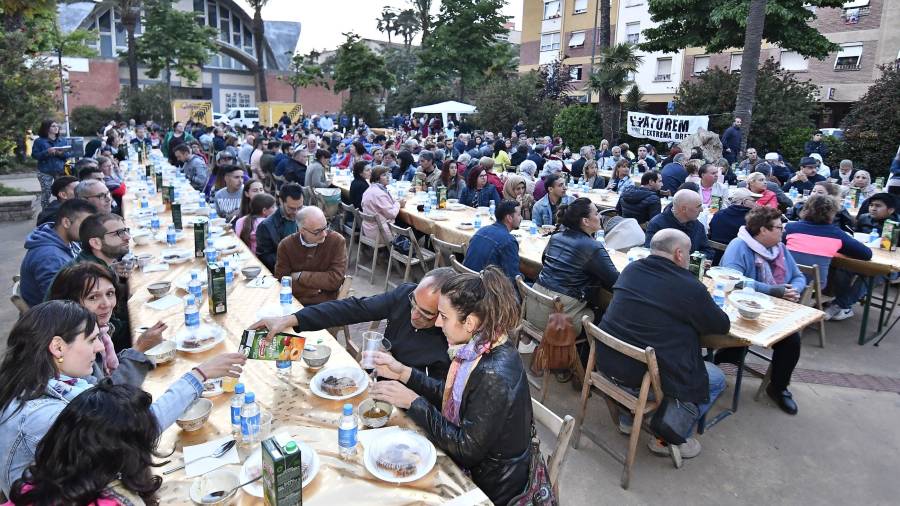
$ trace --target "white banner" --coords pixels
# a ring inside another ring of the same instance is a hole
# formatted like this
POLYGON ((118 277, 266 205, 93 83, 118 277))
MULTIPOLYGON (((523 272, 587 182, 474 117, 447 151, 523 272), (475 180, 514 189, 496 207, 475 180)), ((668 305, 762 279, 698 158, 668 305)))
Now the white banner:
POLYGON ((647 138, 658 141, 678 142, 697 132, 698 128, 708 129, 709 116, 657 115, 628 111, 627 133, 632 137, 647 138))

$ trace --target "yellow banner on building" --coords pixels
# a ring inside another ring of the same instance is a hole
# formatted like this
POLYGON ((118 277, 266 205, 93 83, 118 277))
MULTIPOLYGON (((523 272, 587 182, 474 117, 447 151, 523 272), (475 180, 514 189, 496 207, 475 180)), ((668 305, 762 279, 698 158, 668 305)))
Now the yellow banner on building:
POLYGON ((290 118, 292 123, 298 122, 303 112, 301 103, 287 102, 261 102, 256 105, 260 111, 260 125, 271 126, 279 122, 283 113, 287 113, 290 118))
POLYGON ((212 126, 213 122, 212 112, 213 110, 212 102, 207 100, 194 100, 181 99, 172 101, 172 112, 173 122, 178 121, 187 122, 188 120, 208 126, 212 126))

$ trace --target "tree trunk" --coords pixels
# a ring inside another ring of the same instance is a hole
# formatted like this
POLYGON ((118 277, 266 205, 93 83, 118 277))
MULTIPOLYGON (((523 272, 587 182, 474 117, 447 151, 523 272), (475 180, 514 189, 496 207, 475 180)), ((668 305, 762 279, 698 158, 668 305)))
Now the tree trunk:
POLYGON ((740 82, 736 100, 734 116, 742 119, 742 136, 741 151, 745 150, 751 132, 752 110, 754 104, 762 37, 765 20, 765 13, 767 0, 750 0, 749 10, 742 57, 740 82))
POLYGON ((257 63, 257 83, 258 97, 259 101, 264 102, 268 101, 266 82, 265 78, 264 33, 264 28, 263 21, 261 17, 261 7, 256 9, 253 22, 253 27, 255 42, 255 51, 257 63))
POLYGON ((601 51, 610 47, 611 31, 611 4, 610 0, 600 0, 600 24, 599 28, 600 32, 598 44, 601 51))
POLYGON ((138 65, 135 47, 135 33, 137 21, 137 16, 139 16, 139 11, 130 10, 122 13, 122 22, 125 27, 127 34, 127 63, 129 70, 129 86, 132 91, 138 91, 139 87, 138 82, 138 65))
POLYGON ((296 86, 292 86, 292 102, 296 103, 297 101, 297 88, 296 86))
MULTIPOLYGON (((615 142, 614 134, 615 130, 613 126, 613 105, 610 95, 604 91, 599 94, 601 118, 601 126, 602 136, 610 142, 610 145, 615 142)), ((598 48, 601 53, 610 47, 611 29, 611 4, 610 0, 599 0, 600 4, 600 15, 598 48)), ((594 63, 592 57, 592 69, 594 63)))

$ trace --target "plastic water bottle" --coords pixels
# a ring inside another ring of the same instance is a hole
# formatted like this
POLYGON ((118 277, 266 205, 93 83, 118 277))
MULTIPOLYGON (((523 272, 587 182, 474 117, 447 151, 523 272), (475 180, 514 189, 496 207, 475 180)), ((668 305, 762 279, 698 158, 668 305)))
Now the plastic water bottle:
POLYGON ((795 200, 798 196, 798 190, 794 187, 792 187, 790 191, 790 196, 792 200, 795 200))
POLYGON ((152 197, 156 195, 157 191, 154 183, 148 181, 148 186, 147 184, 148 190, 148 195, 152 197))
POLYGON ((755 292, 755 280, 754 280, 750 278, 744 278, 743 283, 742 291, 747 292, 755 292))
POLYGON ((348 403, 343 406, 343 414, 339 422, 338 437, 340 457, 345 458, 356 454, 357 440, 357 432, 358 428, 357 419, 353 411, 353 405, 348 403))
POLYGON ((214 208, 210 208, 209 213, 209 219, 210 221, 214 220, 218 218, 217 214, 214 208))
POLYGON ((260 411, 258 406, 255 401, 255 393, 247 391, 244 396, 244 403, 240 410, 241 422, 241 431, 242 439, 245 444, 259 443, 260 419, 260 411))
POLYGON ((191 270, 191 279, 188 284, 188 292, 198 300, 202 299, 202 284, 198 278, 199 273, 195 270, 191 270))
POLYGON ((232 435, 236 441, 240 441, 242 433, 242 419, 241 412, 244 402, 244 395, 245 387, 243 383, 237 383, 234 388, 234 394, 230 401, 231 425, 232 435))
POLYGON ((152 214, 151 221, 151 229, 154 233, 158 231, 160 227, 160 223, 158 215, 156 211, 155 210, 152 214))
POLYGON ((529 229, 529 232, 531 236, 535 236, 538 234, 538 230, 536 224, 535 224, 532 222, 529 229))
POLYGON ((229 264, 229 260, 225 260, 224 263, 225 275, 226 289, 230 289, 233 284, 234 278, 234 273, 232 269, 229 264))
POLYGON ((879 244, 880 240, 880 236, 877 231, 874 229, 869 233, 868 244, 871 245, 875 245, 879 244))
POLYGON ((712 297, 717 306, 724 309, 725 303, 725 298, 724 283, 716 283, 715 288, 712 294, 712 297))
POLYGON ((489 216, 495 216, 496 204, 494 200, 490 200, 489 209, 489 216))
POLYGON ((205 209, 207 204, 205 198, 201 195, 198 200, 198 205, 199 209, 205 209))
POLYGON ((481 214, 476 212, 476 214, 473 221, 473 226, 476 230, 480 229, 482 224, 481 219, 481 214))
POLYGON ((166 237, 166 241, 169 246, 174 246, 176 243, 176 234, 175 229, 173 223, 168 226, 166 237))
POLYGON ((146 196, 145 196, 141 198, 140 206, 142 209, 146 209, 149 208, 149 204, 148 200, 146 196))
POLYGON ((197 305, 196 298, 192 295, 188 295, 185 300, 184 316, 186 328, 195 329, 200 325, 199 309, 197 305))
POLYGON ((275 363, 276 371, 276 375, 282 377, 290 377, 292 374, 292 360, 276 360, 275 363))
POLYGON ((283 315, 292 314, 294 311, 292 305, 292 284, 290 276, 283 276, 281 279, 281 286, 279 294, 279 301, 283 315))
POLYGON ((602 229, 597 232, 596 237, 597 241, 601 243, 601 245, 606 246, 605 239, 605 233, 602 229))
POLYGON ((213 244, 213 239, 207 239, 205 253, 207 263, 215 263, 218 259, 218 253, 216 249, 213 244))

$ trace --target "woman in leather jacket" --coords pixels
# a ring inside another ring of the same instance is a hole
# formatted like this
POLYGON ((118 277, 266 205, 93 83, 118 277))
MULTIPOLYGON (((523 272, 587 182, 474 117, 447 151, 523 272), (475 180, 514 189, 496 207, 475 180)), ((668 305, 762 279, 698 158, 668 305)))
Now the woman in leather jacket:
POLYGON ((441 327, 449 343, 452 360, 446 381, 439 381, 401 364, 386 353, 375 353, 378 375, 400 381, 382 381, 373 386, 372 396, 408 410, 407 414, 426 431, 428 436, 459 465, 470 472, 473 480, 495 504, 504 505, 523 492, 528 482, 532 417, 530 393, 523 366, 515 347, 506 337, 519 323, 519 315, 513 286, 501 270, 491 265, 480 274, 460 274, 450 279, 441 289, 436 326, 441 327))

